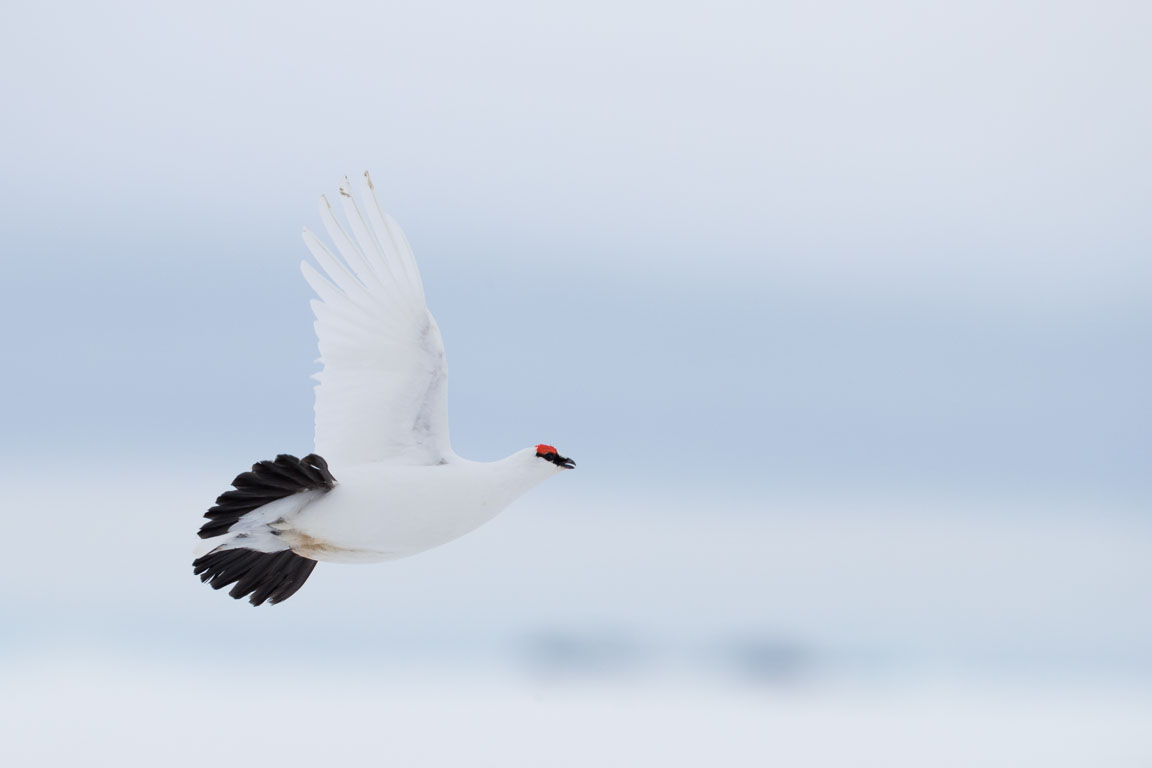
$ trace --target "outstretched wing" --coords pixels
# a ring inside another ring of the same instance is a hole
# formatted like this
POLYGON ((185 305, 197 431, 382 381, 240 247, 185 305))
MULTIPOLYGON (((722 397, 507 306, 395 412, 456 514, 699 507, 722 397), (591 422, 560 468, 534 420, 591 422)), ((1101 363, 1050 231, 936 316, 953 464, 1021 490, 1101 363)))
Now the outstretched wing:
POLYGON ((326 198, 321 197, 320 216, 340 256, 336 256, 307 228, 303 238, 324 274, 305 261, 301 264, 304 276, 319 298, 312 301, 322 366, 315 391, 315 449, 336 467, 383 461, 410 464, 437 464, 452 455, 447 424, 445 356, 440 331, 426 305, 422 282, 410 247, 398 224, 379 208, 368 173, 363 174, 363 211, 356 204, 346 177, 338 193, 351 229, 351 237, 337 220, 326 198))

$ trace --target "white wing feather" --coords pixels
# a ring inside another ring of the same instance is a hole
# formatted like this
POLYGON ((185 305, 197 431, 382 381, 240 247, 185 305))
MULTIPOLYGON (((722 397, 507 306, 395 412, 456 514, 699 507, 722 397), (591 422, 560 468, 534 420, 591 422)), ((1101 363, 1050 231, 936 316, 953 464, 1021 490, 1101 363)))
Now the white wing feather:
POLYGON ((333 254, 313 233, 304 229, 304 241, 324 273, 303 262, 302 273, 319 298, 311 302, 323 369, 316 375, 315 448, 334 467, 385 461, 408 464, 437 464, 454 457, 450 447, 447 421, 445 356, 440 331, 426 305, 422 282, 410 246, 396 222, 379 208, 370 178, 365 172, 363 188, 366 217, 355 203, 347 177, 340 188, 340 197, 352 234, 342 228, 326 198, 321 197, 320 216, 340 256, 333 254))

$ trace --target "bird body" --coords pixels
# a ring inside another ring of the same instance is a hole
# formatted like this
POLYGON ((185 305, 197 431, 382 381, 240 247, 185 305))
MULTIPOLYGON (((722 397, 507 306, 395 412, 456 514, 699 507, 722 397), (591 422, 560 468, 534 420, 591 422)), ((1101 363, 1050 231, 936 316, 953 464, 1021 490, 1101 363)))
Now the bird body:
POLYGON ((297 592, 319 561, 358 563, 392 560, 417 553, 459 537, 491 519, 520 496, 549 477, 575 465, 549 445, 539 444, 494 462, 473 462, 452 452, 448 434, 445 355, 439 328, 426 306, 423 285, 408 242, 397 224, 378 207, 370 178, 364 174, 365 211, 355 204, 347 178, 339 191, 351 234, 340 225, 325 197, 321 199, 320 215, 340 257, 306 229, 303 237, 324 274, 304 261, 302 271, 319 298, 312 303, 323 368, 316 376, 316 452, 301 459, 283 454, 240 475, 207 513, 194 572, 216 589, 235 584, 229 595, 256 603, 279 602, 297 592))
POLYGON ((462 460, 435 466, 399 466, 382 463, 364 465, 339 471, 339 482, 330 492, 319 494, 296 513, 273 526, 293 551, 319 561, 344 562, 378 562, 416 554, 462 536, 491 519, 524 493, 563 469, 536 457, 536 449, 526 449, 498 462, 475 462, 462 460))

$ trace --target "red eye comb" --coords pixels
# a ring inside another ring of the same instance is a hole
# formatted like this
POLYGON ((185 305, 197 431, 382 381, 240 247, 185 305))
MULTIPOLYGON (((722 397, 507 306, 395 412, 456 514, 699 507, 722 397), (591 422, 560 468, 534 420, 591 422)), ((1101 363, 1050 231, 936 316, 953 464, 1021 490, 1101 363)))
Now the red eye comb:
POLYGON ((538 454, 542 455, 550 453, 557 454, 558 452, 555 447, 550 445, 544 444, 540 444, 536 446, 537 455, 538 454))

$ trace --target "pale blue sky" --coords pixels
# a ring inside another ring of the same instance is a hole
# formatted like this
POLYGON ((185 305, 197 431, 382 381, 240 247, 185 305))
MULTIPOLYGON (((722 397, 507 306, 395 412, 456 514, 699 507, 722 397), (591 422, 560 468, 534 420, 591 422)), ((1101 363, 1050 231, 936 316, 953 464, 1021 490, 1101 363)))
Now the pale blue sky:
POLYGON ((0 36, 0 90, 7 115, 0 155, 0 222, 5 234, 5 454, 20 456, 232 456, 238 465, 279 451, 306 452, 310 443, 312 338, 298 228, 316 225, 315 196, 367 167, 414 244, 449 351, 455 444, 464 454, 487 459, 542 440, 561 445, 590 469, 620 482, 893 489, 1148 498, 1152 319, 1151 98, 1146 87, 1148 10, 1130 3, 827 4, 587 5, 545 10, 536 4, 198 5, 187 10, 118 4, 12 7, 0 36))
MULTIPOLYGON (((872 676, 850 696, 870 716, 901 680, 962 679, 986 728, 1019 740, 1005 709, 1037 731, 1092 740, 1094 716, 1147 750, 1148 699, 1094 698, 1078 686, 1091 679, 1145 694, 1152 664, 1150 468, 1152 457, 1152 103, 1149 5, 1121 1, 570 3, 9 3, 0 30, 0 223, 3 273, 0 456, 5 542, 0 663, 13 679, 11 765, 53 746, 40 736, 61 716, 88 728, 61 746, 147 765, 203 731, 201 701, 244 701, 292 667, 292 693, 328 713, 321 746, 361 743, 362 701, 386 689, 409 711, 397 669, 441 712, 475 713, 457 670, 471 665, 506 693, 549 640, 611 664, 616 653, 640 675, 682 677, 694 731, 725 741, 705 691, 782 657, 802 696, 780 701, 787 731, 799 701, 838 742, 846 719, 875 737, 879 755, 908 742, 905 713, 885 732, 818 693, 824 682, 872 676), (420 556, 372 568, 323 564, 294 600, 266 612, 209 591, 189 571, 199 516, 234 475, 258 459, 311 450, 313 340, 300 227, 319 229, 316 198, 365 168, 412 243, 448 350, 452 440, 462 456, 488 460, 547 441, 580 463, 471 535, 420 556), (1029 675, 1050 712, 1004 696, 1029 675), (438 694, 427 669, 452 681, 438 694)), ((947 693, 907 711, 963 735, 923 738, 986 747, 947 693)), ((525 708, 482 705, 491 718, 517 724, 547 715, 595 735, 595 718, 569 717, 532 693, 525 708)), ((216 740, 217 753, 300 765, 311 754, 296 744, 270 752, 245 732, 243 745, 216 740)), ((628 699, 610 687, 589 695, 597 710, 628 699)), ((760 764, 797 762, 731 742, 760 764)))

